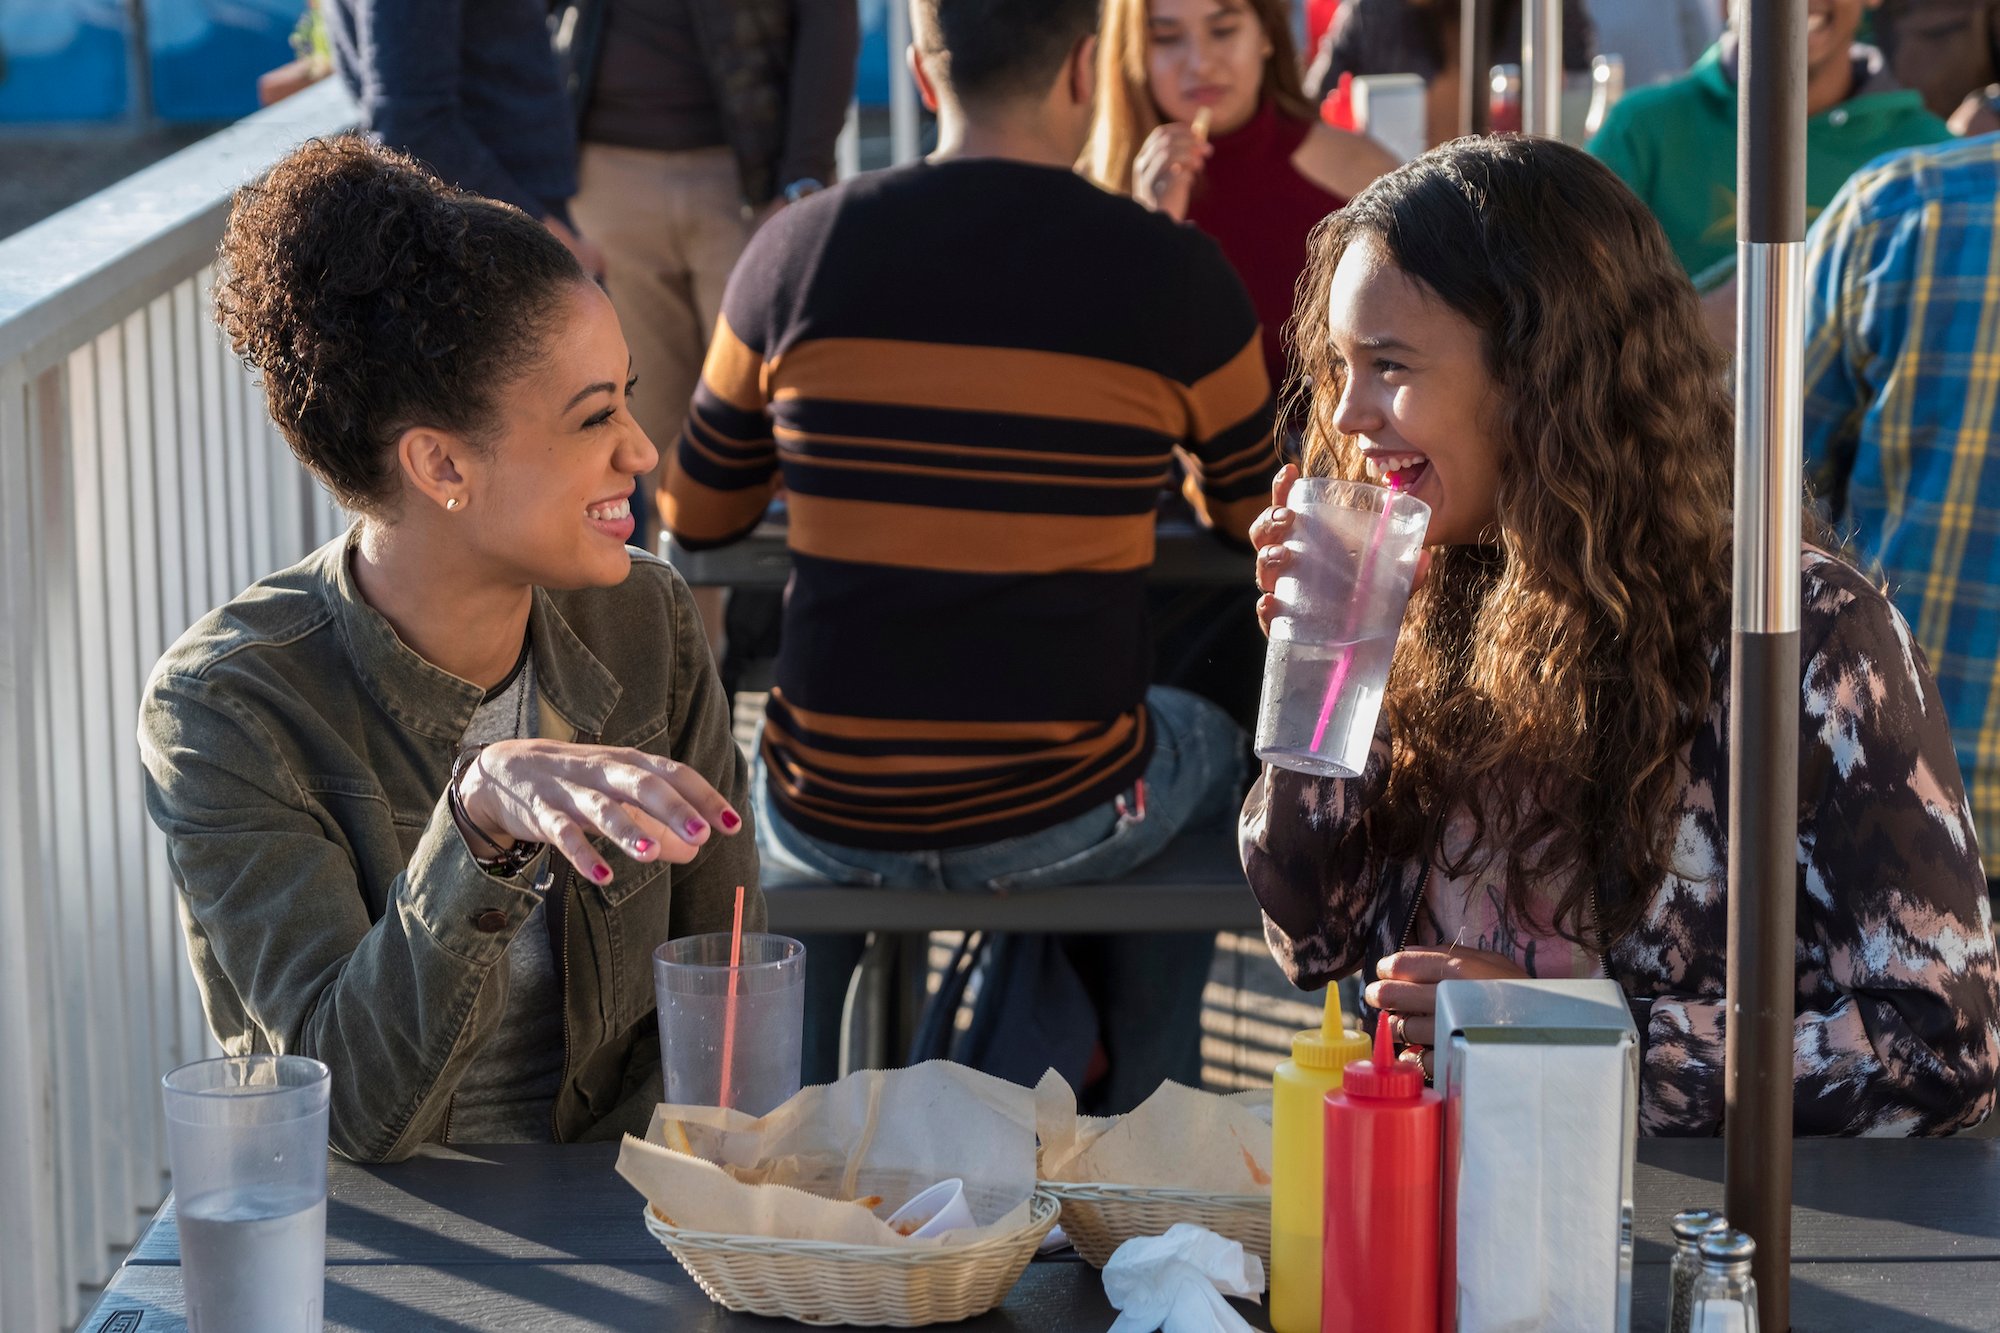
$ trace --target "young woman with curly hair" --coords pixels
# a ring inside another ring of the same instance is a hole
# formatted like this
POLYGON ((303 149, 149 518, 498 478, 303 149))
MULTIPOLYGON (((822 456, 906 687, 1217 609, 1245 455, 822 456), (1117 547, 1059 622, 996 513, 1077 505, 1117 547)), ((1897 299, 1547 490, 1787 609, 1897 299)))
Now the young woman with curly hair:
MULTIPOLYGON (((1611 976, 1628 993, 1643 1042, 1641 1127, 1654 1134, 1714 1134, 1723 1118, 1733 422, 1719 354, 1704 334, 1697 297, 1648 211, 1598 162, 1557 142, 1512 137, 1452 142, 1382 179, 1319 229, 1296 320, 1299 348, 1315 387, 1306 406, 1309 471, 1354 479, 1389 477, 1431 506, 1429 571, 1409 605, 1368 770, 1349 782, 1266 768, 1242 812, 1241 849, 1275 955, 1297 984, 1316 987, 1366 966, 1369 999, 1419 1053, 1432 1044, 1435 983, 1448 978, 1611 976)), ((1873 585, 1818 544, 1803 550, 1795 1124, 1801 1134, 1940 1134, 1977 1123, 1992 1107, 2000 1044, 1992 922, 1964 790, 1935 684, 1901 617, 1873 585)), ((1259 587, 1268 595, 1289 560, 1288 467, 1256 529, 1259 587)))
POLYGON ((397 1160, 424 1143, 603 1138, 643 1128, 661 1089, 650 950, 668 936, 729 928, 737 884, 753 888, 747 924, 762 923, 753 839, 743 836, 748 774, 687 588, 665 563, 629 549, 631 490, 658 455, 630 415, 630 356, 609 302, 559 241, 517 208, 449 189, 411 160, 352 136, 306 144, 237 195, 219 255, 215 315, 235 351, 260 372, 270 412, 302 463, 359 518, 347 533, 291 568, 266 576, 192 627, 163 657, 149 682, 139 724, 150 813, 165 833, 189 947, 211 1029, 227 1051, 308 1054, 332 1069, 331 1146, 351 1158, 397 1160))

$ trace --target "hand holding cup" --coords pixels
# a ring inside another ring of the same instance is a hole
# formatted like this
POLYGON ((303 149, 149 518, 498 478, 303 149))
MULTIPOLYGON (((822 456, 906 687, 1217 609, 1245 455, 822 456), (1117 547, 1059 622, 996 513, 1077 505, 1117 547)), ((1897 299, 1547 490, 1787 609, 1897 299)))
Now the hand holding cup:
MULTIPOLYGON (((1249 535, 1255 551, 1255 580, 1259 593, 1256 612, 1260 627, 1268 639, 1274 617, 1283 613, 1283 607, 1274 595, 1277 581, 1289 571, 1298 553, 1285 544, 1297 537, 1297 515, 1286 505, 1290 490, 1302 474, 1295 465, 1286 463, 1273 478, 1271 505, 1251 524, 1249 535)), ((1422 587, 1428 574, 1433 552, 1428 547, 1418 555, 1411 592, 1422 587)))

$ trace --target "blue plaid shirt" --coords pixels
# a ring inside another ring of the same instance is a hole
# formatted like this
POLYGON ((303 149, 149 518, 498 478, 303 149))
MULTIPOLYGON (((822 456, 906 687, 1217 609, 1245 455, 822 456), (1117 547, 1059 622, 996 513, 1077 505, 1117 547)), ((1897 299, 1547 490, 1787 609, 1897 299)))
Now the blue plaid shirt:
POLYGON ((1861 558, 1881 574, 1933 666, 1970 794, 1988 875, 2000 875, 2000 445, 2000 134, 1890 155, 1855 174, 1816 223, 1808 242, 1805 463, 1816 493, 1861 558))

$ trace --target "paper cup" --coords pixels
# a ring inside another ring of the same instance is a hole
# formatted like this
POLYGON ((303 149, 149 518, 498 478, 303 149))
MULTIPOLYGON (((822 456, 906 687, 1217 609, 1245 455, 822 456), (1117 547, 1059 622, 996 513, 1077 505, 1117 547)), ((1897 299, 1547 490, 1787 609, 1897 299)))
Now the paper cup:
POLYGON ((974 1226, 974 1217, 966 1201, 963 1179, 952 1178, 940 1182, 916 1195, 886 1219, 886 1224, 913 1239, 928 1239, 974 1226))

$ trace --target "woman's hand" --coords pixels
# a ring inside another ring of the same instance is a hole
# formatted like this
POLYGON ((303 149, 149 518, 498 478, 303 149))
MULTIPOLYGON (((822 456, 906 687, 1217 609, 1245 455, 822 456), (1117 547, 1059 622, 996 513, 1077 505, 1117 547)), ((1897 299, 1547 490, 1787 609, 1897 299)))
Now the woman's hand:
MULTIPOLYGON (((1249 536, 1255 549, 1255 581, 1260 593, 1256 608, 1259 624, 1266 637, 1270 635, 1272 620, 1284 610, 1274 594, 1277 580, 1287 572, 1296 554, 1283 543, 1295 537, 1296 515, 1285 505, 1292 485, 1301 475, 1297 467, 1288 463, 1274 476, 1271 505, 1251 525, 1249 536)), ((1433 550, 1426 548, 1419 553, 1412 581, 1412 594, 1427 580, 1433 550)))
POLYGON ((1256 608, 1257 617, 1265 636, 1269 636, 1272 619, 1283 610, 1274 595, 1275 583, 1288 567, 1294 555, 1283 543, 1294 534, 1295 514, 1285 506, 1292 484, 1301 477, 1298 468, 1287 462, 1273 479, 1272 503, 1251 525, 1249 535, 1255 550, 1255 581, 1260 593, 1256 608))
POLYGON ((1170 123, 1158 127, 1149 134, 1135 159, 1133 194, 1137 201, 1178 221, 1184 221, 1188 212, 1193 181, 1214 150, 1186 123, 1170 123))
POLYGON ((743 829, 741 818, 701 775, 684 764, 630 748, 572 744, 536 739, 502 741, 487 746, 462 774, 459 791, 462 809, 477 829, 505 848, 515 840, 551 844, 594 883, 609 883, 613 873, 587 840, 594 834, 612 839, 635 861, 689 862, 717 827, 728 837, 743 829))
POLYGON ((1427 1073, 1431 1070, 1430 1052, 1435 1046, 1436 985, 1445 980, 1522 979, 1529 975, 1508 957, 1484 950, 1455 946, 1448 948, 1412 948, 1387 956, 1378 965, 1378 980, 1364 989, 1364 1000, 1381 1012, 1380 1021, 1393 1023, 1393 1034, 1400 1043, 1418 1047, 1427 1073))

